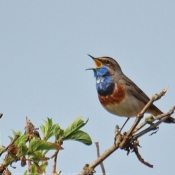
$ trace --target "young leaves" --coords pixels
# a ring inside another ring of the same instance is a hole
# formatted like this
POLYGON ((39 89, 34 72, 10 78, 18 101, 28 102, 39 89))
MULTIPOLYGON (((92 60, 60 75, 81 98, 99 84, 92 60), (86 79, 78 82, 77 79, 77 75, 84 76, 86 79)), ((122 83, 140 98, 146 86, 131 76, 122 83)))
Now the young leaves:
POLYGON ((59 125, 57 124, 53 124, 52 119, 48 118, 47 121, 43 121, 45 122, 43 126, 42 124, 41 127, 40 127, 44 136, 44 140, 46 140, 46 141, 53 136, 55 136, 55 143, 60 137, 64 140, 74 140, 79 141, 87 145, 91 145, 92 143, 90 136, 85 132, 80 130, 83 126, 85 126, 88 121, 88 120, 84 122, 82 119, 82 117, 77 117, 65 130, 61 129, 59 125))
POLYGON ((79 130, 81 128, 88 122, 88 120, 85 122, 83 121, 81 116, 79 117, 77 117, 64 131, 63 141, 64 140, 74 140, 79 141, 87 145, 91 145, 92 143, 92 141, 90 137, 86 132, 79 130))
POLYGON ((29 146, 29 150, 33 151, 37 151, 52 150, 58 150, 62 149, 60 145, 55 143, 43 141, 43 140, 36 139, 32 139, 29 146))
POLYGON ((53 136, 55 136, 56 141, 59 137, 59 134, 61 134, 61 129, 59 125, 57 124, 53 124, 52 120, 51 118, 47 118, 47 121, 44 121, 44 125, 41 125, 40 128, 44 136, 44 140, 46 140, 46 141, 53 136))
MULTIPOLYGON (((6 168, 10 165, 15 162, 20 161, 22 167, 26 165, 28 160, 30 163, 30 173, 41 174, 44 172, 47 166, 50 159, 50 157, 46 156, 46 154, 52 150, 56 150, 57 154, 54 154, 51 158, 54 158, 55 163, 59 152, 59 150, 63 149, 61 146, 64 140, 72 140, 79 141, 87 145, 93 144, 92 143, 90 136, 85 132, 81 130, 80 129, 84 126, 85 126, 88 121, 88 120, 84 121, 83 122, 82 117, 77 117, 65 130, 61 129, 59 125, 57 124, 53 124, 53 122, 51 118, 47 118, 43 125, 39 126, 42 132, 44 137, 42 138, 41 139, 40 134, 30 120, 26 119, 25 133, 24 134, 20 131, 16 132, 12 130, 13 132, 13 137, 9 137, 11 141, 9 145, 6 147, 0 147, 0 156, 5 152, 7 153, 3 161, 4 162, 0 165, 6 168), (48 142, 48 138, 49 139, 54 137, 55 139, 51 141, 53 142, 48 142)), ((26 170, 24 174, 24 175, 28 174, 26 170)))

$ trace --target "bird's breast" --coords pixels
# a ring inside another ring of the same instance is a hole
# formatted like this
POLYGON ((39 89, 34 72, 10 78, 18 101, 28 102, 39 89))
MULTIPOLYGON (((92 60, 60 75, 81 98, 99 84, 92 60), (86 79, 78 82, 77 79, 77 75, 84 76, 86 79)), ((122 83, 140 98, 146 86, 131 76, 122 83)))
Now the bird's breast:
POLYGON ((117 83, 117 87, 114 88, 113 92, 109 95, 107 95, 103 96, 99 94, 98 96, 100 101, 103 106, 105 106, 117 104, 121 103, 124 99, 125 97, 125 90, 123 86, 118 84, 117 83))

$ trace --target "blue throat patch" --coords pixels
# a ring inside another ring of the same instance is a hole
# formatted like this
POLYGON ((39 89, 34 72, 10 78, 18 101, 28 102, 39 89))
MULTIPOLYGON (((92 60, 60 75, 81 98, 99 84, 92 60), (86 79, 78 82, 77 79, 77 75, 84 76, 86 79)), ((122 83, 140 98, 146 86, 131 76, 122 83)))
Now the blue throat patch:
POLYGON ((111 76, 109 72, 108 67, 104 66, 103 66, 99 68, 94 70, 94 75, 96 79, 96 88, 99 95, 104 96, 111 95, 113 93, 115 86, 115 85, 111 76))

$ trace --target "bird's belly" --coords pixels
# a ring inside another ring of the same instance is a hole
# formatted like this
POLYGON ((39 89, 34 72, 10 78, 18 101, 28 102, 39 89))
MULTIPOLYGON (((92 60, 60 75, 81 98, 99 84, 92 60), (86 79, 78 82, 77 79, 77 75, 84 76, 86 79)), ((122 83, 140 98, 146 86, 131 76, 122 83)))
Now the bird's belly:
POLYGON ((115 115, 120 116, 128 117, 132 117, 136 116, 140 111, 141 113, 141 111, 144 106, 144 104, 140 104, 137 99, 133 97, 134 98, 130 97, 129 99, 125 98, 124 100, 119 103, 115 103, 115 101, 113 104, 103 105, 104 108, 109 112, 115 115))

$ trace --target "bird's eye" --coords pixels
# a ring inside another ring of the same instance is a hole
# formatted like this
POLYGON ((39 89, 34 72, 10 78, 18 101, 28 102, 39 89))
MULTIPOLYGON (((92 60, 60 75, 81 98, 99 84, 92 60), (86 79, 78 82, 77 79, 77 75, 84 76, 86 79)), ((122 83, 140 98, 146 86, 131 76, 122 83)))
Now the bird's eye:
POLYGON ((107 60, 105 60, 105 64, 109 65, 111 63, 107 60))

